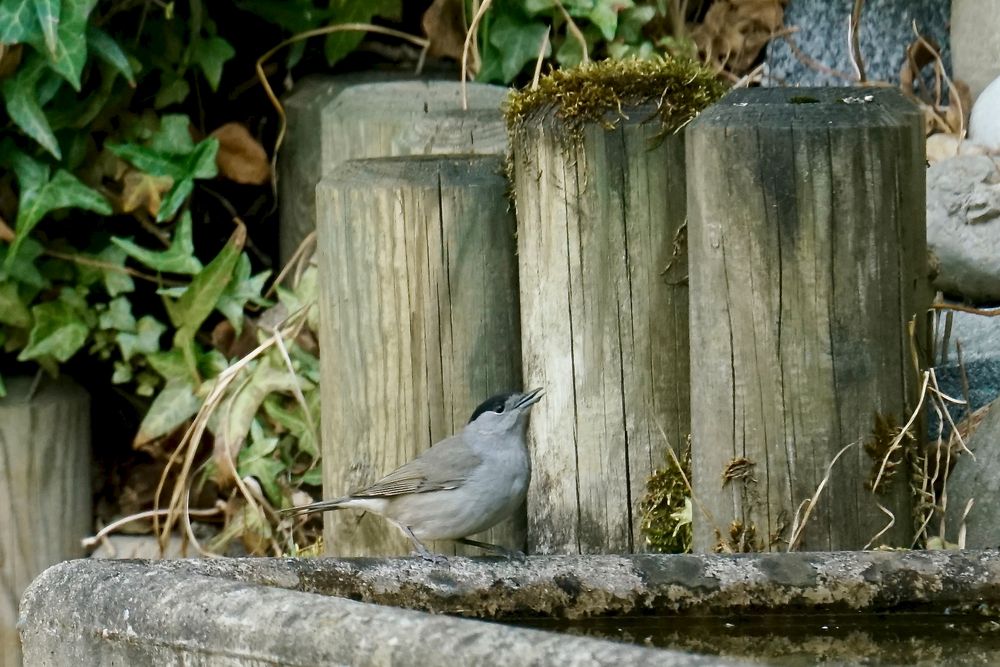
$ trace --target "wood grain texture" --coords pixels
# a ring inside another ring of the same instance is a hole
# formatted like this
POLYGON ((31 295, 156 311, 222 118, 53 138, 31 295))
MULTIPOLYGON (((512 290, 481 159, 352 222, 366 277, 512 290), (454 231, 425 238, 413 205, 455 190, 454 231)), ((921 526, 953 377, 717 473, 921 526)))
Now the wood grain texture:
POLYGON ((365 71, 360 73, 348 73, 336 75, 314 75, 297 82, 293 93, 283 100, 287 124, 286 133, 277 164, 279 213, 279 256, 282 264, 287 262, 305 237, 316 228, 315 187, 324 174, 341 159, 323 154, 323 142, 318 139, 321 134, 322 112, 339 94, 350 87, 411 77, 402 72, 365 71))
MULTIPOLYGON (((521 388, 514 222, 506 196, 500 156, 390 158, 346 161, 317 187, 320 238, 323 460, 324 490, 332 498, 370 484, 441 439, 460 429, 480 402, 492 394, 521 388)), ((409 553, 409 543, 389 524, 376 517, 343 510, 325 514, 326 553, 342 555, 388 555, 409 553)), ((524 512, 477 538, 516 549, 524 549, 524 512)), ((436 550, 455 553, 453 545, 442 544, 436 550)))
POLYGON ((0 401, 0 555, 0 667, 21 666, 20 645, 16 629, 19 600, 33 578, 54 563, 84 555, 80 540, 92 530, 91 470, 89 394, 68 380, 43 381, 30 400, 31 378, 5 378, 8 395, 0 401))
POLYGON ((470 82, 468 90, 469 110, 461 109, 460 85, 456 82, 416 79, 398 73, 366 72, 305 80, 298 91, 287 100, 288 134, 279 162, 280 242, 280 261, 286 262, 305 237, 316 228, 315 187, 319 180, 347 159, 430 154, 505 154, 506 135, 499 107, 507 88, 470 82))
POLYGON ((549 111, 528 119, 511 134, 518 225, 523 363, 526 385, 546 387, 547 396, 533 411, 529 429, 534 475, 528 498, 528 540, 531 553, 609 553, 642 551, 639 504, 652 471, 667 464, 667 447, 680 448, 689 433, 686 252, 682 241, 674 253, 674 240, 683 241, 685 194, 683 135, 663 136, 655 109, 626 109, 612 130, 595 123, 575 132, 549 111))
MULTIPOLYGON (((810 550, 860 549, 889 522, 865 486, 874 463, 860 444, 872 434, 875 412, 905 422, 915 404, 917 386, 906 333, 907 320, 922 317, 930 303, 924 219, 923 125, 919 111, 893 89, 760 89, 736 91, 705 111, 688 129, 688 211, 690 228, 691 334, 693 485, 707 513, 695 511, 695 550, 712 550, 734 519, 755 530, 755 548, 785 550, 797 508, 814 494, 837 452, 854 442, 838 461, 797 547, 810 550), (748 475, 725 482, 722 474, 740 458, 748 475)), ((912 531, 908 485, 901 479, 876 500, 893 512, 896 524, 874 543, 908 547, 912 531)))

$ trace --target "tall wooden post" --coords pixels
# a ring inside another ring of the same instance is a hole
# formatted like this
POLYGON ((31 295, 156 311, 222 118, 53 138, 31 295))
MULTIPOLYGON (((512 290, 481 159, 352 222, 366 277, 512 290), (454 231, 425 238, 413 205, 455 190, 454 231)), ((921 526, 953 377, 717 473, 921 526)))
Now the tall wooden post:
MULTIPOLYGON (((480 402, 492 394, 521 388, 514 222, 505 194, 506 186, 500 156, 420 157, 350 160, 334 170, 317 188, 321 301, 323 476, 325 496, 335 497, 370 484, 441 439, 460 430, 480 402)), ((411 546, 392 526, 377 518, 346 510, 325 515, 324 545, 329 555, 388 555, 409 553, 411 546)), ((520 550, 524 548, 524 511, 478 539, 520 550)), ((436 545, 441 552, 452 546, 436 545)))
MULTIPOLYGON (((523 359, 526 385, 546 387, 546 398, 533 409, 529 430, 534 476, 528 498, 528 540, 531 553, 624 553, 644 550, 639 504, 652 471, 668 464, 668 448, 679 451, 689 434, 688 303, 686 276, 684 137, 675 130, 700 109, 689 100, 712 101, 713 76, 696 70, 666 71, 618 72, 614 63, 594 65, 544 79, 540 88, 548 100, 515 118, 510 131, 517 212, 523 359), (597 107, 585 91, 594 88, 623 102, 597 107), (674 106, 674 94, 683 89, 688 100, 676 117, 664 117, 663 110, 674 106), (570 115, 577 104, 590 112, 583 118, 570 115)), ((526 100, 535 100, 535 92, 525 91, 526 100)), ((511 109, 524 105, 515 97, 511 109)))
POLYGON ((20 645, 16 627, 20 597, 34 577, 53 564, 84 555, 81 540, 94 528, 91 491, 89 394, 69 380, 42 381, 31 396, 32 379, 25 377, 6 378, 7 396, 0 400, 0 667, 17 667, 21 666, 20 645))
POLYGON ((836 455, 846 445, 793 548, 812 550, 861 549, 891 521, 880 505, 892 512, 894 524, 872 543, 907 546, 913 531, 905 463, 873 494, 868 487, 876 461, 863 444, 871 439, 877 415, 902 427, 914 409, 917 389, 906 322, 925 313, 930 304, 926 265, 923 121, 919 110, 892 88, 778 89, 735 90, 689 125, 687 150, 690 283, 691 287, 692 459, 695 494, 695 549, 785 550, 836 455))

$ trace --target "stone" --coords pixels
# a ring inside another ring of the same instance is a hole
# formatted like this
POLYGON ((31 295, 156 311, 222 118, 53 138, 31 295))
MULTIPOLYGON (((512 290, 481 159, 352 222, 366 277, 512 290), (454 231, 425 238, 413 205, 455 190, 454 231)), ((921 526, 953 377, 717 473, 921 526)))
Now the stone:
MULTIPOLYGON (((26 664, 53 667, 76 667, 80 665, 198 665, 235 667, 257 665, 381 665, 434 666, 444 664, 467 665, 643 665, 668 667, 749 666, 749 661, 671 651, 409 610, 296 590, 295 571, 285 567, 277 582, 253 582, 254 571, 301 560, 261 559, 218 559, 214 577, 197 570, 207 561, 169 561, 181 567, 162 569, 167 562, 81 560, 51 568, 33 582, 22 601, 19 625, 26 664)), ((421 570, 421 561, 358 559, 387 574, 421 570)), ((434 566, 435 587, 449 589, 455 575, 449 566, 434 566)), ((556 583, 558 591, 575 590, 572 578, 556 583)), ((478 595, 500 600, 500 593, 481 590, 478 595)), ((317 582, 327 579, 319 570, 317 582)), ((503 589, 504 578, 494 582, 503 589)))
POLYGON ((951 0, 951 38, 953 69, 951 73, 953 78, 965 82, 969 87, 974 101, 991 81, 1000 75, 1000 0, 951 0))
MULTIPOLYGON (((804 86, 843 85, 856 81, 850 60, 848 41, 848 24, 854 2, 850 0, 791 0, 785 11, 785 27, 798 29, 789 36, 802 54, 813 61, 813 66, 806 65, 796 54, 787 39, 777 38, 768 43, 764 84, 804 86), (828 70, 845 75, 839 76, 828 70)), ((942 48, 942 57, 947 71, 951 68, 948 29, 950 0, 866 0, 861 16, 860 45, 868 80, 898 83, 906 48, 915 38, 912 28, 914 20, 922 35, 935 40, 942 48)))
POLYGON ((955 463, 947 481, 947 502, 945 539, 962 545, 962 538, 964 533, 964 546, 973 549, 1000 549, 1000 399, 993 402, 987 414, 966 444, 971 454, 962 454, 955 463), (965 518, 963 527, 963 516, 970 501, 972 506, 965 518))
POLYGON ((969 155, 942 160, 931 165, 927 172, 927 241, 933 264, 939 267, 933 281, 935 288, 956 299, 971 303, 1000 303, 1000 157, 969 155))
MULTIPOLYGON (((962 360, 968 385, 970 410, 974 411, 990 403, 1000 396, 1000 317, 992 317, 962 312, 955 312, 951 314, 952 324, 947 343, 947 351, 934 370, 941 390, 950 396, 961 399, 965 396, 958 356, 957 344, 961 344, 962 360)), ((945 316, 942 312, 937 334, 939 339, 943 338, 945 316)), ((965 415, 961 409, 951 408, 952 417, 956 422, 965 415)), ((937 436, 936 427, 931 423, 929 432, 932 440, 937 436)))
POLYGON ((194 554, 194 549, 185 549, 184 540, 178 536, 172 536, 165 551, 161 556, 157 538, 152 535, 110 535, 100 541, 98 547, 90 554, 90 558, 103 559, 153 559, 164 558, 169 559, 184 558, 194 554))
POLYGON ((974 104, 971 113, 969 128, 969 140, 984 147, 992 153, 1000 154, 1000 77, 996 77, 982 92, 974 104))

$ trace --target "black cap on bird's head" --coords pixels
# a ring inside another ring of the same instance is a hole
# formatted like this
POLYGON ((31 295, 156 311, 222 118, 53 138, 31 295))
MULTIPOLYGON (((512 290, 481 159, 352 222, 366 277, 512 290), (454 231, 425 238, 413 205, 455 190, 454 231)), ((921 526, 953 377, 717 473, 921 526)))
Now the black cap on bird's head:
POLYGON ((490 397, 477 406, 470 418, 468 423, 472 423, 480 416, 488 412, 499 414, 509 411, 530 406, 537 402, 542 397, 543 391, 541 387, 525 393, 511 392, 500 393, 490 397))

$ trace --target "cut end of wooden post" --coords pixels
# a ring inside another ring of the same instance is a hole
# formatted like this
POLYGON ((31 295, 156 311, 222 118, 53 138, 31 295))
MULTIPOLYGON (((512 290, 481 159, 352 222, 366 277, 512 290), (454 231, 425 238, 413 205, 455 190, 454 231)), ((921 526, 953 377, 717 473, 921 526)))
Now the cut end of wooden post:
POLYGON ((577 67, 557 70, 540 78, 537 85, 510 93, 503 108, 508 126, 513 130, 535 111, 550 109, 572 126, 588 121, 602 121, 608 113, 622 113, 623 108, 651 104, 656 105, 666 131, 673 131, 682 127, 706 107, 719 99, 725 92, 726 86, 713 71, 692 60, 668 58, 648 60, 608 60, 584 63, 577 67))

